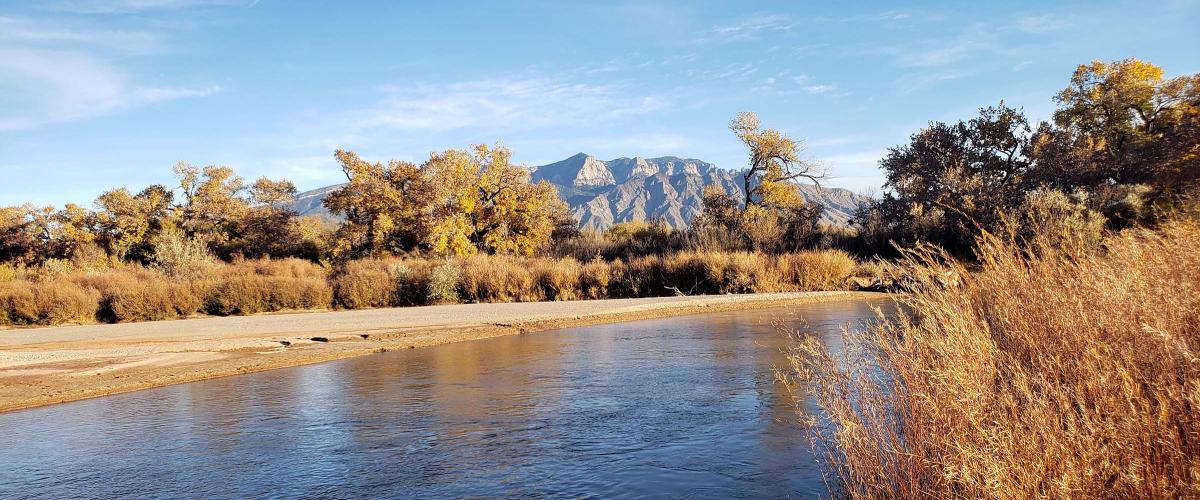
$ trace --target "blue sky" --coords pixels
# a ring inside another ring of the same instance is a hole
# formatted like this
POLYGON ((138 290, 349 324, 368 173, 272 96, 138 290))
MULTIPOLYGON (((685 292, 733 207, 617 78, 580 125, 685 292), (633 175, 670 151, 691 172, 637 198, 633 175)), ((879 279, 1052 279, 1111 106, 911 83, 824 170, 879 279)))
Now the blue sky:
POLYGON ((1053 96, 1080 62, 1136 57, 1152 61, 1173 75, 1200 72, 1200 3, 1189 1, 1054 4, 1046 2, 857 3, 753 2, 481 2, 472 6, 441 2, 316 2, 273 0, 55 0, 26 2, 0 0, 0 205, 87 203, 106 188, 171 182, 174 162, 230 165, 246 178, 287 177, 304 190, 343 180, 331 151, 348 147, 371 159, 423 160, 431 151, 499 141, 514 150, 516 161, 533 165, 559 160, 580 151, 601 157, 677 155, 700 158, 728 168, 742 167, 745 153, 725 125, 739 110, 757 111, 765 125, 806 140, 809 157, 825 164, 835 177, 829 184, 868 193, 883 182, 875 164, 882 154, 931 120, 958 120, 1002 99, 1038 119, 1050 116, 1053 96))

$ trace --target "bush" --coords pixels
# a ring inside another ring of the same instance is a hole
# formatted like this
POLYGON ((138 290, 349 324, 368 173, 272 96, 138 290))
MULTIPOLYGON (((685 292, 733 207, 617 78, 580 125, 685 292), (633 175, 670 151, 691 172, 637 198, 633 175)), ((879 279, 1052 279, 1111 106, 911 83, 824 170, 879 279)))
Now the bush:
POLYGON ((21 281, 17 282, 0 283, 0 325, 50 325, 68 323, 90 323, 96 320, 99 297, 95 291, 85 289, 65 280, 35 283, 21 281))
POLYGON ((460 272, 458 267, 452 260, 447 260, 431 270, 429 277, 429 302, 434 304, 455 303, 459 301, 458 289, 460 272))
POLYGON ((97 319, 106 322, 124 322, 166 319, 180 315, 179 309, 187 309, 186 314, 197 312, 201 309, 198 298, 192 296, 190 305, 182 305, 176 307, 174 300, 188 300, 183 294, 173 295, 167 288, 167 280, 162 274, 140 266, 123 266, 123 267, 98 273, 87 273, 74 276, 72 281, 81 287, 96 291, 98 299, 97 319))
POLYGON ((461 270, 461 287, 463 299, 474 302, 539 301, 543 296, 538 287, 531 268, 539 268, 546 261, 498 256, 476 255, 464 259, 460 262, 461 270))
POLYGON ((429 300, 430 278, 432 266, 428 261, 420 260, 396 262, 389 265, 389 274, 394 282, 395 289, 393 305, 400 306, 411 306, 427 304, 429 300))
POLYGON ((832 487, 846 496, 862 498, 1184 498, 1200 496, 1200 321, 1200 224, 1179 221, 1166 224, 1161 231, 1135 230, 1109 238, 1102 247, 1082 245, 1037 245, 1042 236, 1035 234, 1033 252, 1014 239, 985 235, 975 248, 982 267, 972 272, 940 250, 909 250, 906 262, 912 283, 899 298, 900 310, 868 329, 848 331, 841 355, 828 352, 812 337, 799 336, 790 356, 795 370, 780 376, 801 398, 813 393, 826 418, 806 419, 837 480, 832 487))
POLYGON ((251 275, 231 277, 221 281, 212 288, 207 302, 210 313, 220 315, 249 314, 287 310, 317 309, 329 307, 333 299, 333 294, 326 281, 310 278, 272 277, 251 275))
POLYGON ((38 283, 33 288, 34 299, 38 313, 38 324, 49 325, 69 323, 90 323, 95 322, 98 310, 99 294, 93 290, 84 289, 69 281, 62 280, 38 283))
POLYGON ((170 227, 165 229, 153 239, 152 244, 153 249, 152 260, 154 266, 162 270, 166 275, 178 278, 189 279, 199 278, 211 272, 218 264, 216 260, 210 253, 206 244, 203 240, 187 237, 180 229, 170 227))
POLYGON ((0 283, 0 324, 9 325, 25 325, 37 323, 40 317, 33 291, 32 283, 21 281, 10 282, 0 283))
POLYGON ((109 317, 111 321, 118 322, 148 321, 170 319, 196 312, 202 307, 203 301, 189 293, 180 297, 176 296, 175 285, 153 280, 152 282, 133 282, 122 288, 116 290, 106 298, 105 316, 109 317), (175 300, 184 297, 191 298, 187 305, 177 308, 175 300))
POLYGON ((376 260, 358 260, 348 262, 332 280, 333 292, 336 305, 349 309, 385 307, 392 304, 396 284, 392 274, 387 269, 387 263, 376 260))
POLYGON ((588 299, 603 299, 609 297, 609 287, 612 280, 612 266, 599 258, 595 258, 590 262, 582 266, 579 279, 579 286, 582 297, 588 299))
POLYGON ((857 263, 851 256, 840 250, 821 250, 819 251, 805 251, 792 254, 780 255, 779 260, 788 281, 803 291, 826 290, 837 290, 846 288, 846 281, 855 271, 857 263))
POLYGON ((537 280, 546 299, 555 301, 574 300, 580 298, 579 288, 581 269, 579 262, 572 258, 565 258, 552 260, 544 260, 537 263, 537 280))
POLYGON ((763 255, 749 252, 736 252, 729 255, 729 259, 723 284, 723 293, 749 293, 757 291, 766 285, 768 269, 763 255))

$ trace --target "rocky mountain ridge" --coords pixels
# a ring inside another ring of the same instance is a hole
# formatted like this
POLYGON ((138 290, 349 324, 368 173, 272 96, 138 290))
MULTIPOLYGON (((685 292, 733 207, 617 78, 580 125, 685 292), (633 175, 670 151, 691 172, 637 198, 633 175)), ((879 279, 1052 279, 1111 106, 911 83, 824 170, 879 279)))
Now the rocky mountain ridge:
MULTIPOLYGON (((560 161, 530 168, 533 181, 547 181, 554 185, 582 227, 601 230, 621 222, 644 220, 662 220, 676 228, 686 227, 701 210, 704 186, 715 184, 740 197, 743 192, 740 172, 723 169, 702 160, 669 156, 653 158, 627 157, 604 161, 582 152, 560 161)), ((823 223, 846 225, 854 211, 866 198, 845 189, 800 185, 805 201, 826 206, 823 223)), ((299 194, 294 207, 302 214, 327 214, 322 204, 324 197, 340 186, 335 185, 299 194)))

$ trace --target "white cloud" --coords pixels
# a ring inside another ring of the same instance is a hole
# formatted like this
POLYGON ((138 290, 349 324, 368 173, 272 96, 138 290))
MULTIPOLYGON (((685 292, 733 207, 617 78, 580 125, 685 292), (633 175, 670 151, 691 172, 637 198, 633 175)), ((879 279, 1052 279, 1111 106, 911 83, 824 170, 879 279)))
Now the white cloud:
POLYGON ((757 67, 753 63, 747 62, 745 63, 728 65, 725 70, 715 75, 716 78, 723 79, 744 80, 748 78, 758 71, 757 67))
POLYGON ((191 97, 203 97, 215 94, 221 91, 222 87, 218 85, 212 85, 207 87, 201 88, 159 87, 139 87, 133 90, 131 102, 135 103, 153 103, 191 97))
MULTIPOLYGON (((117 29, 97 23, 90 16, 62 16, 55 18, 0 16, 0 93, 9 96, 13 104, 0 110, 0 131, 18 130, 97 117, 122 109, 179 99, 208 96, 221 91, 221 87, 214 85, 196 87, 143 83, 134 78, 131 73, 112 61, 130 61, 141 55, 164 53, 165 49, 156 33, 134 29, 117 29)), ((86 2, 89 7, 164 8, 183 3, 143 0, 126 2, 86 2)))
POLYGON ((0 47, 0 90, 19 98, 23 106, 0 111, 0 131, 18 130, 96 117, 124 108, 182 98, 209 95, 220 91, 220 87, 214 86, 198 89, 141 86, 132 82, 130 77, 122 71, 100 59, 81 52, 0 47))
POLYGON ((526 78, 522 79, 488 79, 440 85, 429 84, 401 87, 383 87, 384 97, 372 107, 351 112, 345 121, 356 130, 383 128, 435 132, 468 128, 502 131, 527 130, 571 124, 601 123, 625 117, 643 115, 660 110, 668 105, 667 98, 655 95, 632 95, 624 87, 562 81, 546 78, 526 78))
POLYGON ((804 89, 807 92, 811 94, 827 94, 833 92, 837 90, 837 86, 830 84, 820 84, 818 85, 813 85, 805 86, 804 89))
POLYGON ((974 69, 947 69, 939 71, 924 71, 916 73, 905 74, 894 81, 894 88, 897 93, 903 95, 932 87, 943 82, 969 77, 978 74, 980 70, 974 69))
POLYGON ((125 14, 156 10, 168 10, 202 6, 227 5, 234 5, 239 4, 252 5, 249 0, 61 0, 50 5, 53 9, 68 12, 91 14, 125 14))
POLYGON ((1072 25, 1071 21, 1055 14, 1043 14, 1039 15, 1027 15, 1018 17, 1015 21, 1014 26, 1020 31, 1032 34, 1043 34, 1066 29, 1072 25))
POLYGON ((97 27, 77 21, 71 22, 20 17, 0 16, 0 44, 7 46, 34 46, 44 48, 65 48, 82 46, 124 54, 139 54, 152 53, 161 50, 161 44, 157 37, 145 31, 129 30, 117 30, 97 27))
POLYGON ((718 40, 727 41, 753 40, 759 38, 765 33, 787 31, 793 27, 793 23, 788 16, 776 14, 756 14, 733 24, 716 27, 711 31, 718 40))

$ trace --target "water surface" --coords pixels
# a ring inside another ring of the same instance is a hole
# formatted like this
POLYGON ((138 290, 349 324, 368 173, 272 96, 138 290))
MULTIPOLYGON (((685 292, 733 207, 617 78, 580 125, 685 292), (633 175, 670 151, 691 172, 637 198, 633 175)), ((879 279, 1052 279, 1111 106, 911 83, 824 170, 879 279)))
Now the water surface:
POLYGON ((841 327, 870 317, 872 303, 859 301, 808 305, 784 310, 722 313, 567 329, 382 354, 143 391, 0 415, 0 498, 225 497, 453 497, 536 496, 605 497, 813 497, 826 491, 786 393, 774 381, 771 368, 784 363, 777 324, 796 326, 802 320, 826 342, 837 344, 841 327))

